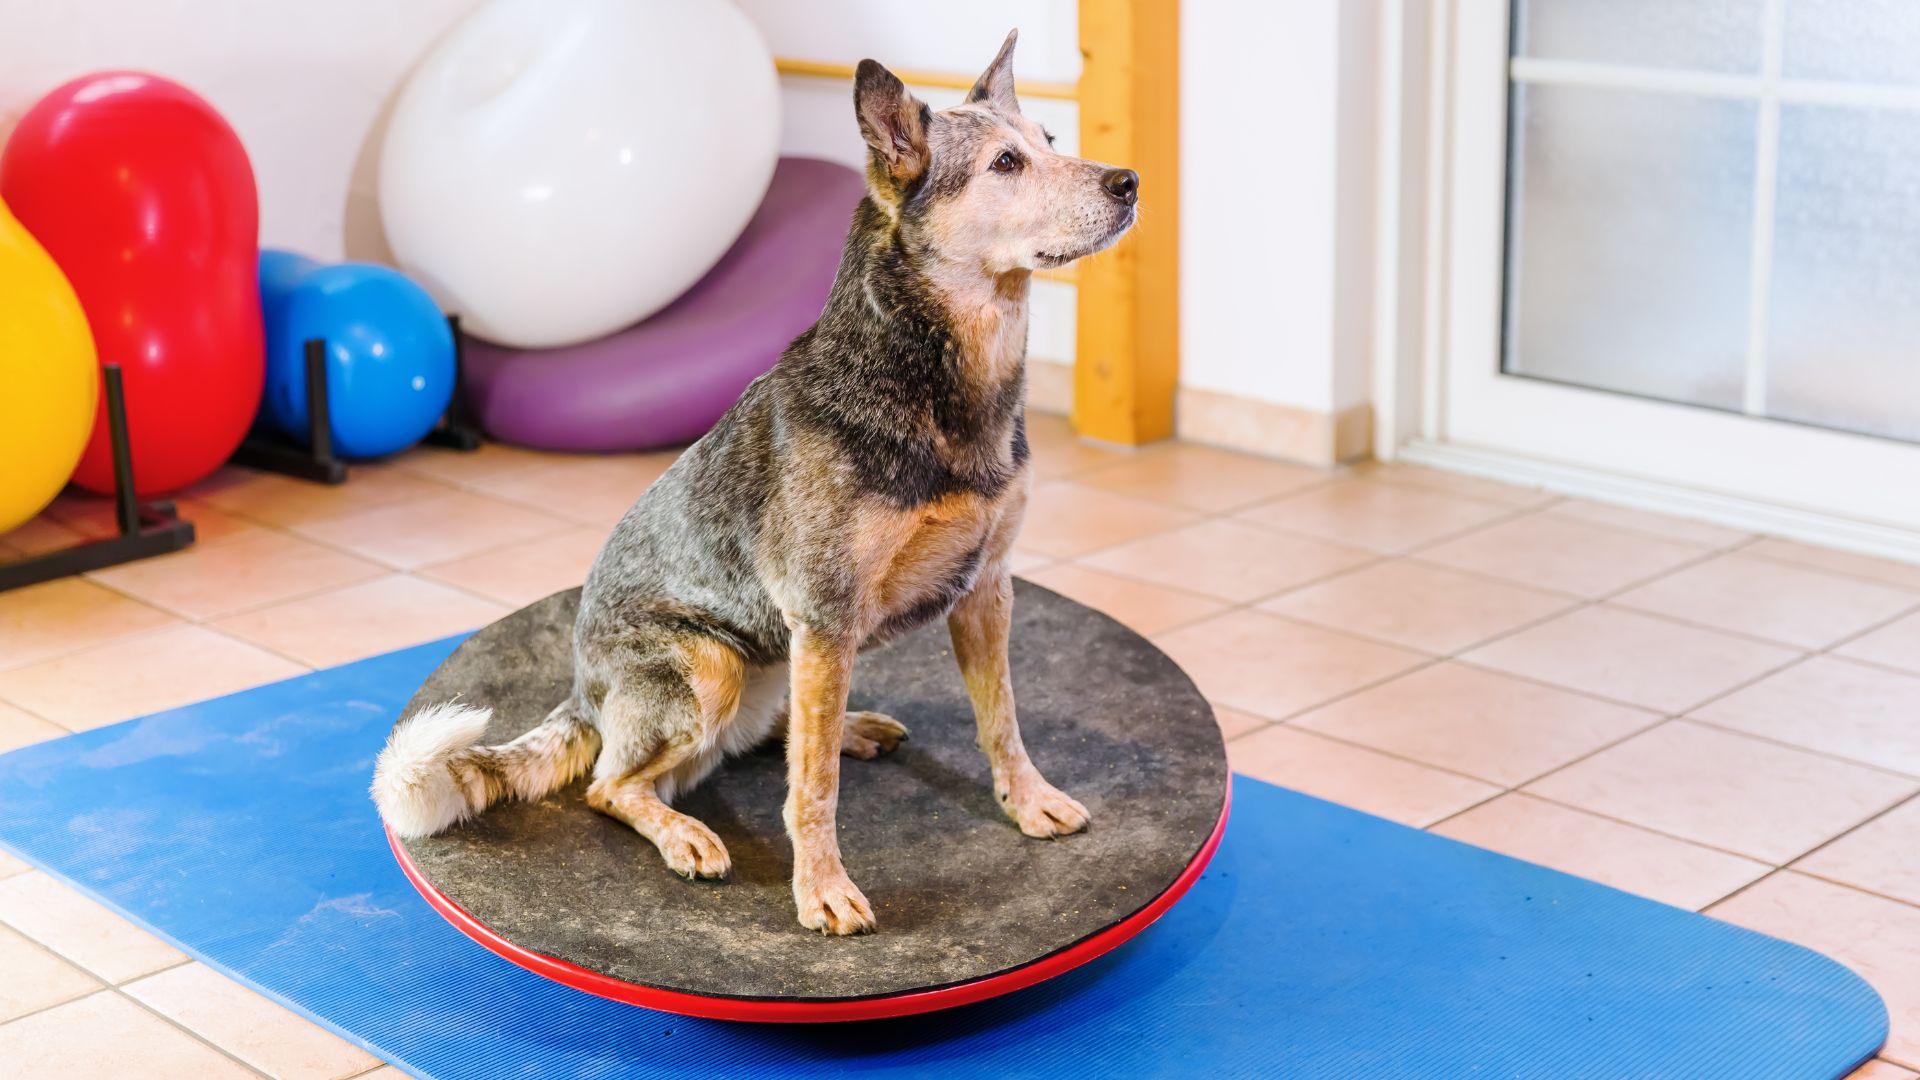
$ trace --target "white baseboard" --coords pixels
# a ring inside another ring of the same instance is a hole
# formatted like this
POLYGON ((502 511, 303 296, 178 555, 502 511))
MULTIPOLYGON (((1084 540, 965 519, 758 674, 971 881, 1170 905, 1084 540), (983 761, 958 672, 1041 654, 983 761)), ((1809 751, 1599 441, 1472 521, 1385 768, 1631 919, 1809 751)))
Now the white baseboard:
POLYGON ((1396 460, 1638 508, 1869 555, 1920 564, 1920 532, 1890 525, 1852 519, 1812 510, 1690 488, 1653 479, 1623 475, 1501 451, 1416 440, 1398 449, 1396 460))

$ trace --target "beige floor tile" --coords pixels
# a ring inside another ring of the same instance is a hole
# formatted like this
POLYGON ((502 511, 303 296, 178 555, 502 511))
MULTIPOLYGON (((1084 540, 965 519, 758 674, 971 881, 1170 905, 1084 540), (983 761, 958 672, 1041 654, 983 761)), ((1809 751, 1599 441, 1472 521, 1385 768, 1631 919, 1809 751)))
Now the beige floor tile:
POLYGON ((1786 871, 1778 873, 1709 910, 1715 917, 1812 948, 1848 966, 1868 981, 1884 998, 1891 1022, 1891 1034, 1880 1056, 1905 1066, 1920 1066, 1920 909, 1786 871))
POLYGON ((1846 834, 1795 863, 1795 869, 1920 906, 1920 799, 1913 799, 1846 834))
POLYGON ((0 879, 0 919, 21 933, 100 978, 116 984, 184 961, 184 954, 62 882, 38 871, 0 879))
POLYGON ((1244 521, 1381 552, 1400 552, 1516 513, 1511 505, 1456 496, 1410 486, 1347 478, 1239 511, 1236 516, 1244 521))
POLYGON ((255 992, 198 963, 191 963, 125 985, 125 993, 266 1074, 285 1080, 336 1080, 356 1075, 381 1063, 380 1059, 255 992))
MULTIPOLYGON (((119 530, 115 503, 111 498, 69 489, 47 509, 46 515, 86 538, 99 538, 116 535, 119 530)), ((195 544, 199 546, 212 545, 257 531, 259 526, 221 510, 214 506, 189 497, 172 497, 179 515, 195 526, 195 544)))
POLYGON ((1436 833, 1686 909, 1698 910, 1771 871, 1767 864, 1696 845, 1515 792, 1496 798, 1432 828, 1436 833))
POLYGON ((0 550, 12 555, 38 554, 67 547, 86 539, 82 533, 61 523, 43 513, 8 532, 0 534, 0 550))
POLYGON ((27 872, 32 868, 29 864, 4 850, 0 850, 0 880, 27 872))
POLYGON ((1032 494, 1017 543, 1022 550, 1056 558, 1073 557, 1183 525, 1195 520, 1194 513, 1158 503, 1100 491, 1071 482, 1059 481, 1037 484, 1032 494))
POLYGON ((1634 508, 1576 498, 1568 498, 1551 505, 1545 512, 1605 526, 1645 533, 1662 538, 1719 549, 1732 546, 1752 538, 1752 533, 1700 521, 1634 508))
POLYGON ((317 484, 288 477, 227 466, 189 489, 187 496, 246 520, 284 528, 324 518, 340 517, 376 508, 445 494, 450 489, 440 482, 384 465, 357 465, 350 467, 348 481, 339 485, 317 484))
POLYGON ((489 441, 473 451, 462 451, 421 444, 392 459, 390 463, 395 470, 411 473, 456 486, 468 486, 563 461, 567 456, 544 451, 527 449, 489 441))
POLYGON ((1659 722, 1657 714, 1621 706, 1454 663, 1445 663, 1418 670, 1295 718, 1291 724, 1510 788, 1659 722))
POLYGON ((563 532, 434 565, 419 571, 420 576, 439 580, 518 608, 562 590, 581 585, 607 537, 605 530, 574 525, 563 532))
POLYGON ((1499 523, 1421 551, 1420 560, 1556 591, 1596 599, 1707 554, 1708 548, 1598 525, 1546 512, 1499 523))
POLYGON ((99 981, 7 927, 0 925, 0 1023, 89 993, 103 986, 99 981))
POLYGON ((1920 777, 1920 677, 1846 660, 1815 656, 1698 709, 1691 715, 1704 721, 1920 777))
POLYGON ((1920 782, 1684 721, 1671 721, 1528 785, 1528 793, 1778 865, 1793 859, 1919 790, 1920 782))
POLYGON ((227 633, 319 667, 335 665, 474 629, 509 613, 510 608, 437 583, 402 575, 395 575, 218 620, 215 625, 227 633))
POLYGON ((1027 430, 1034 475, 1040 479, 1055 479, 1079 474, 1093 469, 1125 462, 1133 458, 1135 452, 1124 449, 1104 446, 1078 438, 1066 417, 1029 412, 1027 419, 1027 430))
POLYGON ((449 492, 442 495, 340 517, 312 521, 293 527, 297 533, 395 568, 412 569, 459 558, 569 529, 568 521, 509 501, 467 492, 449 492))
POLYGON ((1844 1080, 1920 1080, 1920 1074, 1883 1059, 1876 1059, 1864 1065, 1849 1075, 1844 1080))
POLYGON ((1206 512, 1220 512, 1324 482, 1330 477, 1329 471, 1273 461, 1259 457, 1185 443, 1163 443, 1143 450, 1127 461, 1083 473, 1077 479, 1082 484, 1119 494, 1172 504, 1206 512))
POLYGON ((0 673, 0 697, 71 730, 83 730, 196 702, 301 674, 305 669, 283 657, 200 626, 178 625, 0 673))
POLYGON ((0 671, 101 644, 177 622, 172 616, 81 578, 67 578, 0 593, 0 671))
POLYGON ((1464 654, 1471 663, 1664 712, 1681 713, 1800 656, 1793 650, 1623 610, 1601 607, 1582 608, 1464 654))
POLYGON ((1402 463, 1361 462, 1349 470, 1353 476, 1383 482, 1400 484, 1472 498, 1506 503, 1519 507, 1536 507, 1556 501, 1560 497, 1546 491, 1418 465, 1402 463))
POLYGON ((1214 713, 1224 739, 1231 740, 1266 726, 1271 721, 1240 711, 1222 706, 1214 705, 1214 713))
POLYGON ((116 993, 103 991, 0 1027, 0 1062, 7 1062, 9 1080, 71 1080, 134 1077, 144 1080, 209 1080, 253 1076, 245 1068, 116 993))
POLYGON ((559 456, 549 464, 512 472, 504 476, 471 480, 466 487, 584 525, 610 529, 678 456, 678 451, 661 451, 641 454, 559 456))
POLYGON ((1496 787, 1298 730, 1288 725, 1275 725, 1228 743, 1229 764, 1236 772, 1416 827, 1425 827, 1498 793, 1496 787))
POLYGON ((1208 520, 1113 547, 1082 557, 1079 562, 1111 572, 1236 603, 1259 599, 1363 564, 1377 556, 1360 549, 1226 520, 1208 520))
POLYGON ((1298 619, 1432 653, 1447 655, 1546 617, 1575 603, 1567 597, 1411 561, 1397 560, 1363 568, 1264 602, 1262 608, 1298 619))
POLYGON ((1734 553, 1696 564, 1612 598, 1611 603, 1734 632, 1762 637, 1803 648, 1820 649, 1862 631, 1920 603, 1920 594, 1863 580, 1834 575, 1734 553))
POLYGON ((386 573, 379 565, 278 531, 257 529, 213 546, 196 545, 182 552, 112 567, 89 575, 93 580, 149 604, 198 621, 359 581, 386 573))
POLYGON ((1878 581, 1920 591, 1920 564, 1900 562, 1776 538, 1764 538, 1742 550, 1745 554, 1878 581))
POLYGON ((62 736, 69 733, 64 729, 5 702, 0 702, 0 753, 62 736))
POLYGON ((187 498, 175 498, 176 510, 179 516, 195 525, 195 546, 212 546, 242 537, 253 535, 263 531, 266 527, 223 511, 209 504, 187 498))
POLYGON ((1883 627, 1834 649, 1834 653, 1915 672, 1920 672, 1920 611, 1894 621, 1883 627))
POLYGON ((1237 610, 1156 636, 1156 643, 1186 671, 1210 701, 1268 719, 1280 719, 1419 665, 1425 658, 1413 653, 1246 610, 1237 610))
POLYGON ((1105 572, 1075 563, 1058 563, 1025 575, 1033 582, 1109 615, 1143 635, 1154 634, 1219 612, 1226 606, 1219 601, 1105 572))

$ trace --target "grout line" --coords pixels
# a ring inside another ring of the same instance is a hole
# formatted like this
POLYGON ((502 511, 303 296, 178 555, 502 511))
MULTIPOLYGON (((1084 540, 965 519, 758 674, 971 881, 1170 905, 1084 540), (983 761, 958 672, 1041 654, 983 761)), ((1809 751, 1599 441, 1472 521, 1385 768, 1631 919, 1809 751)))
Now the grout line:
POLYGON ((232 1061, 254 1076, 266 1078, 268 1074, 239 1057, 231 1051, 194 1031, 182 1023, 126 992, 123 986, 112 986, 112 991, 133 1005, 232 1061))
MULTIPOLYGON (((1790 872, 1821 881, 1825 883, 1870 896, 1909 908, 1920 910, 1920 903, 1885 893, 1858 883, 1836 878, 1791 863, 1778 869, 1784 872, 1790 872)), ((1795 862, 1808 857, 1802 854, 1795 862)))
POLYGON ((1896 801, 1891 805, 1863 820, 1845 831, 1830 838, 1794 859, 1795 863, 1805 860, 1845 838, 1907 806, 1920 802, 1920 791, 1896 801))
POLYGON ((1884 588, 1919 594, 1920 589, 1914 585, 1868 574, 1845 571, 1746 549, 1767 540, 1799 544, 1813 549, 1833 551, 1867 560, 1883 561, 1904 568, 1913 568, 1915 564, 1898 563, 1873 556, 1810 544, 1770 535, 1756 535, 1754 542, 1740 549, 1743 557, 1767 562, 1774 565, 1842 579, 1878 585, 1884 588))
MULTIPOLYGON (((1782 867, 1775 867, 1768 872, 1745 884, 1731 891, 1707 907, 1718 906, 1734 899, 1761 884, 1789 871, 1782 867)), ((1733 925, 1730 920, 1712 915, 1704 908, 1699 913, 1709 917, 1718 918, 1722 921, 1733 925)))

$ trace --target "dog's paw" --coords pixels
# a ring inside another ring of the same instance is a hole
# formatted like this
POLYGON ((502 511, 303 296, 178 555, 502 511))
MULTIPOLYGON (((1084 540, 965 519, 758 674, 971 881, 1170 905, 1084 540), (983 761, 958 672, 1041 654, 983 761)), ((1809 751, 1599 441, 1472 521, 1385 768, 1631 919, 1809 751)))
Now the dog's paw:
POLYGON ((1003 809, 1027 836, 1043 839, 1074 833, 1085 829, 1091 817, 1083 805, 1048 782, 1036 772, 1028 772, 1017 777, 996 792, 1003 809))
POLYGON ((876 922, 867 899, 843 872, 807 882, 795 879, 794 890, 799 922, 806 928, 828 934, 841 936, 873 932, 876 928, 876 922))
POLYGON ((859 711, 846 713, 843 729, 842 754, 869 761, 880 754, 893 751, 901 741, 907 738, 907 728, 889 716, 874 712, 859 711))
POLYGON ((721 840, 704 824, 691 817, 680 815, 660 830, 655 842, 669 869, 685 878, 721 879, 730 873, 730 857, 721 840))

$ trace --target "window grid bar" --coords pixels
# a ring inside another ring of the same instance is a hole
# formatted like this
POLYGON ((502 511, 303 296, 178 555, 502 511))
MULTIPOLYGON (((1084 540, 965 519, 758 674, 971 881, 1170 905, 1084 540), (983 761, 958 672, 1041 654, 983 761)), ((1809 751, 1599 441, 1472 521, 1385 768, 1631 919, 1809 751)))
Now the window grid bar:
POLYGON ((1769 312, 1779 154, 1781 95, 1784 44, 1785 0, 1767 0, 1764 17, 1762 88, 1759 107, 1750 250, 1749 316, 1742 410, 1751 417, 1766 416, 1769 312))
POLYGON ((1781 102, 1911 110, 1920 110, 1920 87, 1785 78, 1779 73, 1779 54, 1769 51, 1770 74, 1751 76, 1650 68, 1578 61, 1517 57, 1510 60, 1510 77, 1517 82, 1554 85, 1576 85, 1754 100, 1770 94, 1781 102))

